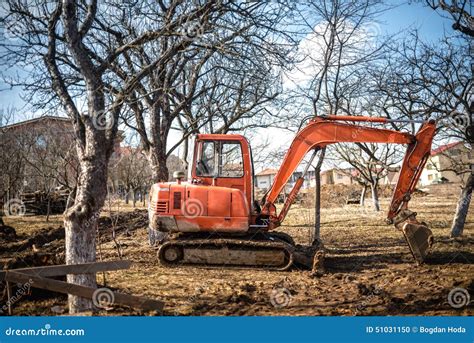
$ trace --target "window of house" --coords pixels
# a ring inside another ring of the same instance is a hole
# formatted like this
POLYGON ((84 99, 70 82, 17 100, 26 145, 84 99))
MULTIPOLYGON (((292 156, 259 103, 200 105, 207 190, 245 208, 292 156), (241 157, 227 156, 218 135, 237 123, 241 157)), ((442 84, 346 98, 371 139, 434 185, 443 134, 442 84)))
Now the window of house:
POLYGON ((343 175, 341 174, 337 174, 337 179, 339 180, 343 179, 343 175))
POLYGON ((428 176, 428 180, 431 181, 434 179, 434 175, 433 174, 429 174, 428 176))
POLYGON ((449 153, 452 156, 459 156, 460 154, 460 150, 456 148, 457 149, 451 149, 449 153))
POLYGON ((42 148, 46 148, 47 146, 46 138, 42 135, 39 135, 36 139, 36 144, 37 146, 42 148))

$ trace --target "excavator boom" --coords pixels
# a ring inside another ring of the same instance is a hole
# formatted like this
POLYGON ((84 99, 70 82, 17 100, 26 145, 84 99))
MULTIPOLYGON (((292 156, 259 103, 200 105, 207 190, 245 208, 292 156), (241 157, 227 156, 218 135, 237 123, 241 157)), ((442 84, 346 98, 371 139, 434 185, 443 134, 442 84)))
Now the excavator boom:
POLYGON ((345 116, 328 116, 313 118, 306 127, 299 131, 288 150, 271 187, 264 198, 261 215, 268 216, 269 228, 273 229, 279 226, 284 219, 301 186, 303 178, 298 179, 280 213, 276 213, 275 203, 279 194, 283 189, 294 172, 308 152, 313 149, 318 150, 331 144, 347 142, 358 143, 384 143, 407 144, 407 151, 400 172, 398 180, 387 215, 388 221, 404 231, 405 236, 415 258, 420 262, 424 259, 431 240, 431 232, 421 229, 415 218, 416 214, 407 210, 407 205, 419 179, 421 173, 430 154, 432 141, 435 133, 436 126, 433 120, 423 122, 416 135, 408 133, 385 129, 369 127, 345 123, 340 121, 369 122, 387 123, 391 120, 384 118, 345 116), (406 229, 404 225, 407 220, 410 225, 410 236, 417 237, 420 242, 414 242, 414 238, 410 237, 405 233, 406 229), (420 230, 425 233, 420 235, 420 230), (416 231, 415 235, 412 231, 416 231))

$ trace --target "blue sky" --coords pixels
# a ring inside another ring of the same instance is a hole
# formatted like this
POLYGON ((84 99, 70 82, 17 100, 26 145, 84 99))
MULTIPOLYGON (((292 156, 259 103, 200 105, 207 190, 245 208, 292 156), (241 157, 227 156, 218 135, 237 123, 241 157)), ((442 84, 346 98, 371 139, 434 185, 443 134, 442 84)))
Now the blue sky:
POLYGON ((440 13, 418 3, 408 4, 404 1, 388 1, 387 3, 396 7, 382 14, 380 19, 382 22, 383 28, 389 33, 394 33, 405 30, 409 28, 418 28, 424 40, 436 40, 442 37, 445 31, 448 35, 454 32, 451 27, 452 21, 440 15, 440 13))
MULTIPOLYGON (((384 13, 380 17, 380 27, 383 34, 389 34, 398 33, 403 36, 407 30, 418 29, 423 39, 426 40, 435 41, 443 36, 445 31, 450 35, 453 31, 451 28, 451 21, 441 16, 436 12, 418 3, 409 4, 401 1, 389 1, 388 4, 396 7, 384 13)), ((0 82, 0 110, 9 106, 14 106, 22 113, 14 120, 19 121, 33 116, 20 98, 21 90, 17 89, 10 90, 8 86, 0 82)))

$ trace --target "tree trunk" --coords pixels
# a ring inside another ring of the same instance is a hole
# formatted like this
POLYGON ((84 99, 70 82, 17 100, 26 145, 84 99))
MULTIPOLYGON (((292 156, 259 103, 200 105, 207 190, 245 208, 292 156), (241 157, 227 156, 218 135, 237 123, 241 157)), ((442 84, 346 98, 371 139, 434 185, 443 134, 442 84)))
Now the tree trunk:
POLYGON ((51 206, 51 194, 48 193, 47 209, 46 218, 46 222, 50 222, 49 221, 51 206))
POLYGON ((154 183, 161 182, 167 182, 169 177, 168 169, 166 163, 167 159, 165 150, 155 147, 151 147, 148 156, 148 158, 152 172, 152 179, 154 183))
MULTIPOLYGON (((96 152, 95 156, 91 156, 84 157, 81 161, 80 172, 74 205, 66 211, 64 223, 65 227, 66 259, 67 264, 89 263, 96 261, 96 237, 97 221, 100 215, 100 211, 107 195, 107 170, 103 166, 103 162, 106 158, 105 154, 96 152)), ((69 307, 70 313, 76 313, 84 311, 91 310, 93 306, 91 300, 75 296, 69 295, 69 307)), ((81 275, 67 275, 67 281, 75 284, 92 287, 96 287, 96 279, 95 274, 85 274, 81 275)), ((95 149, 101 149, 96 146, 95 149)))
POLYGON ((367 190, 367 186, 364 185, 362 189, 361 195, 360 198, 360 206, 363 207, 365 206, 365 201, 367 190))
POLYGON ((136 191, 134 188, 132 191, 132 196, 133 208, 137 207, 136 206, 136 199, 137 201, 136 196, 136 191))
POLYGON ((126 189, 125 198, 125 204, 127 204, 128 206, 129 202, 129 194, 130 192, 128 188, 126 189))
POLYGON ((184 164, 183 166, 184 168, 185 175, 188 175, 188 163, 189 165, 187 158, 188 160, 189 144, 189 140, 187 137, 183 142, 183 149, 182 153, 181 158, 184 164))
POLYGON ((315 203, 314 214, 315 212, 314 226, 313 230, 311 234, 311 244, 314 245, 319 243, 320 239, 321 214, 321 178, 320 173, 322 165, 325 155, 325 147, 321 151, 317 164, 315 168, 315 203))
POLYGON ((453 221, 451 229, 451 237, 458 237, 462 235, 472 196, 474 185, 474 175, 471 174, 461 192, 458 202, 455 215, 453 221))
POLYGON ((74 203, 74 200, 76 195, 77 187, 78 186, 74 186, 74 187, 70 192, 67 199, 66 204, 66 209, 65 213, 74 203))
MULTIPOLYGON (((161 149, 157 149, 157 147, 151 147, 148 156, 149 161, 152 172, 152 179, 154 183, 160 182, 164 182, 168 181, 168 169, 166 165, 166 153, 161 149)), ((149 242, 151 246, 155 246, 155 245, 160 243, 167 239, 168 235, 167 233, 161 232, 153 229, 149 227, 148 232, 149 242)))
POLYGON ((372 198, 373 202, 374 210, 378 212, 379 210, 380 212, 380 206, 378 194, 377 184, 371 184, 371 188, 372 198))

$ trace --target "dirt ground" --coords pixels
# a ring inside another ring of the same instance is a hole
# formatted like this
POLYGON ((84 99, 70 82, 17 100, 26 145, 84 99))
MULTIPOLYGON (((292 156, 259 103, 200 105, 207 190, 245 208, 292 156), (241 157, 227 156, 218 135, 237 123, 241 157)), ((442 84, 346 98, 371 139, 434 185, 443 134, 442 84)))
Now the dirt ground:
MULTIPOLYGON (((416 196, 409 206, 418 213, 418 218, 429 223, 436 240, 432 253, 424 265, 419 266, 414 263, 401 233, 384 222, 384 214, 353 205, 323 208, 321 238, 328 250, 326 262, 327 273, 321 277, 312 278, 309 271, 295 269, 285 272, 272 272, 260 270, 225 270, 194 268, 165 268, 158 264, 155 251, 148 246, 146 232, 147 219, 145 210, 125 210, 115 222, 101 217, 100 230, 101 243, 98 248, 98 259, 109 260, 119 259, 119 245, 122 258, 133 261, 132 269, 105 273, 97 275, 98 283, 118 291, 163 300, 165 304, 165 316, 199 315, 239 316, 248 315, 474 315, 473 302, 457 309, 450 305, 448 294, 457 288, 464 288, 474 298, 474 203, 461 239, 449 239, 449 228, 456 201, 456 195, 436 195, 416 196), (112 227, 116 228, 116 240, 112 240, 112 227)), ((36 264, 54 264, 63 261, 63 238, 57 228, 61 223, 61 216, 53 216, 50 223, 44 223, 44 217, 5 217, 5 224, 15 228, 17 236, 4 237, 0 249, 0 263, 10 268, 36 264), (51 241, 31 238, 51 232, 55 234, 51 241)), ((33 289, 31 294, 23 297, 13 305, 14 315, 57 315, 66 313, 66 297, 54 295, 33 289)), ((310 226, 313 221, 312 210, 301 205, 295 205, 280 230, 293 236, 298 244, 308 244, 310 226)), ((138 315, 142 313, 127 308, 113 307, 112 309, 99 311, 96 315, 138 315)), ((384 210, 388 207, 388 199, 383 198, 381 205, 384 210)), ((0 308, 6 299, 0 298, 0 308)))

